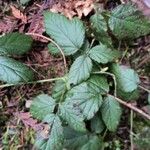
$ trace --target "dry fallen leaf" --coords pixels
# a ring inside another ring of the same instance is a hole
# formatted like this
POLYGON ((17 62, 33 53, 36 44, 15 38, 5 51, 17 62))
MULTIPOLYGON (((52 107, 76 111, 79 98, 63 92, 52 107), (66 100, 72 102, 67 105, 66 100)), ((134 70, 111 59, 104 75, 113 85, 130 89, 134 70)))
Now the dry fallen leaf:
POLYGON ((27 23, 27 18, 20 10, 15 7, 11 5, 10 8, 11 6, 12 13, 15 18, 22 20, 22 22, 27 23))

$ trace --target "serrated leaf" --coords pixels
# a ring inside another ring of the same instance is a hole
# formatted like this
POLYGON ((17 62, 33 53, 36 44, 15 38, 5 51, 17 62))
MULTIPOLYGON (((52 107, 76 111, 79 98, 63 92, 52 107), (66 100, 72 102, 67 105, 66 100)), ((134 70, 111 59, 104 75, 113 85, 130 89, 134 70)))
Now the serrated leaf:
POLYGON ((81 110, 85 118, 86 119, 88 120, 92 118, 99 109, 102 103, 102 99, 101 92, 103 93, 104 91, 100 88, 105 86, 106 85, 106 89, 107 91, 107 86, 106 84, 101 85, 100 84, 105 82, 101 82, 102 77, 98 78, 94 78, 97 76, 92 76, 88 81, 81 84, 71 89, 68 93, 68 99, 66 99, 72 103, 72 104, 77 106, 80 107, 81 110), (97 81, 97 83, 94 82, 97 81), (93 80, 96 79, 95 81, 93 80))
POLYGON ((81 147, 88 142, 89 138, 87 134, 85 133, 78 132, 68 127, 67 127, 65 128, 64 129, 64 135, 65 137, 64 148, 67 148, 69 150, 80 150, 81 147))
POLYGON ((101 94, 105 94, 109 92, 109 85, 107 81, 107 78, 105 76, 101 75, 92 75, 87 81, 87 83, 90 88, 90 90, 96 91, 97 93, 101 94))
POLYGON ((80 150, 101 150, 103 146, 103 143, 101 139, 99 138, 97 137, 99 136, 91 136, 89 142, 88 140, 88 144, 87 142, 86 144, 82 146, 80 150))
POLYGON ((0 80, 4 82, 15 84, 19 83, 20 82, 25 82, 32 81, 33 79, 33 74, 32 70, 31 70, 25 65, 24 64, 10 58, 5 57, 1 56, 0 57, 0 80))
POLYGON ((137 89, 139 81, 139 78, 136 72, 132 69, 128 68, 125 66, 120 66, 117 64, 113 64, 112 67, 112 73, 116 76, 117 86, 118 91, 120 88, 122 92, 131 92, 137 89))
POLYGON ((81 47, 83 43, 85 35, 85 29, 82 22, 79 19, 75 18, 71 20, 68 20, 66 17, 59 14, 54 13, 50 12, 46 12, 44 13, 45 23, 46 31, 59 45, 64 51, 65 55, 69 55, 73 54, 78 51, 81 47))
POLYGON ((64 140, 63 127, 62 127, 60 118, 56 115, 55 114, 51 114, 50 116, 49 114, 49 120, 50 128, 49 135, 47 139, 38 139, 35 144, 40 150, 62 150, 63 140, 64 140))
POLYGON ((89 57, 95 61, 99 63, 105 64, 109 62, 111 62, 118 58, 120 55, 120 53, 118 51, 114 50, 112 50, 105 45, 101 44, 101 45, 96 46, 92 48, 89 52, 89 57))
POLYGON ((105 124, 110 131, 115 131, 119 123, 122 110, 121 112, 121 108, 119 104, 115 99, 113 96, 108 96, 103 102, 103 103, 101 107, 101 111, 103 120, 105 124))
POLYGON ((31 111, 32 116, 40 120, 43 120, 46 116, 47 115, 51 114, 51 112, 52 114, 54 110, 56 103, 55 105, 55 100, 51 97, 46 94, 41 94, 39 95, 33 99, 33 101, 30 108, 30 113, 31 111))
POLYGON ((104 17, 100 14, 96 13, 98 14, 94 14, 90 19, 90 21, 92 25, 93 31, 94 29, 95 38, 102 43, 107 45, 111 45, 112 43, 110 36, 108 34, 107 30, 108 30, 106 21, 105 21, 104 17))
POLYGON ((31 37, 20 33, 8 33, 10 34, 6 34, 5 36, 0 37, 0 55, 21 55, 29 51, 31 47, 33 41, 31 37))
POLYGON ((133 39, 150 33, 150 21, 144 17, 140 11, 133 5, 129 4, 125 4, 120 5, 112 11, 109 21, 109 24, 110 28, 115 36, 119 39, 133 39))
POLYGON ((70 69, 69 74, 69 82, 75 84, 77 84, 89 78, 91 70, 92 70, 92 63, 91 59, 87 56, 85 55, 81 55, 83 56, 79 56, 73 63, 70 69))
POLYGON ((52 93, 52 97, 58 102, 63 99, 65 94, 67 90, 67 81, 63 80, 58 80, 53 88, 52 93))
POLYGON ((105 126, 100 113, 98 112, 91 120, 91 128, 92 132, 97 133, 95 134, 99 134, 104 130, 105 126))
POLYGON ((79 108, 75 106, 74 106, 68 102, 65 102, 61 104, 60 107, 60 116, 68 123, 70 127, 77 131, 84 132, 86 131, 86 129, 83 116, 82 115, 79 108))

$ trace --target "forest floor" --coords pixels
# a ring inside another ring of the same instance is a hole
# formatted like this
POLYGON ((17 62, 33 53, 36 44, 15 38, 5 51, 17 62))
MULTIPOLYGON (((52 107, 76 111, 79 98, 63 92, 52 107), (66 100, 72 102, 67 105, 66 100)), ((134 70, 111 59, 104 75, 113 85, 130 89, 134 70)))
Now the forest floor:
MULTIPOLYGON (((41 127, 41 124, 31 117, 29 112, 29 108, 33 98, 35 96, 42 92, 50 94, 53 83, 39 83, 37 84, 23 85, 19 86, 2 88, 0 90, 0 150, 21 150, 25 149, 27 150, 34 149, 33 145, 35 138, 35 130, 41 127)), ((0 0, 0 34, 3 35, 12 32, 31 33, 43 34, 45 31, 43 23, 43 17, 42 15, 44 10, 50 10, 54 12, 58 12, 63 14, 69 18, 76 16, 83 20, 88 20, 93 13, 94 9, 94 4, 95 0, 87 0, 83 1, 77 0, 31 0, 28 4, 24 5, 17 1, 13 0, 0 0)), ((37 74, 37 80, 47 79, 61 76, 64 74, 63 61, 62 56, 54 57, 48 53, 47 46, 47 40, 34 36, 34 42, 32 50, 27 54, 23 56, 15 58, 26 64, 37 74)), ((146 36, 138 39, 134 41, 134 46, 129 48, 125 56, 122 61, 122 64, 128 65, 135 69, 138 73, 141 80, 141 84, 145 89, 149 89, 150 85, 150 36, 146 36)), ((119 150, 122 144, 124 150, 129 150, 130 140, 130 110, 126 107, 116 134, 112 137, 108 137, 114 140, 108 143, 112 145, 109 149, 119 150)), ((133 127, 135 134, 143 134, 143 136, 150 136, 150 134, 141 133, 149 128, 150 123, 140 116, 134 113, 134 122, 133 127)), ((150 113, 150 107, 149 109, 145 106, 147 105, 148 93, 144 90, 140 88, 140 96, 138 100, 132 103, 148 113, 150 113)), ((97 7, 101 7, 107 9, 112 9, 123 2, 118 0, 99 0, 96 4, 97 7)), ((139 3, 139 10, 142 7, 139 3)), ((146 9, 144 9, 144 13, 147 13, 146 9)), ((21 0, 22 3, 27 0, 21 0)))

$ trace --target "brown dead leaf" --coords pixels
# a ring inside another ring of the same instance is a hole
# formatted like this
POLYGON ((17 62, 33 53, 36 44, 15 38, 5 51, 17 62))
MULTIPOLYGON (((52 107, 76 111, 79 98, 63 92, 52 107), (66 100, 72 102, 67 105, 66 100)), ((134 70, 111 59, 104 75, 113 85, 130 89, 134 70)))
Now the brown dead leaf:
POLYGON ((50 11, 64 14, 66 16, 70 19, 74 17, 74 16, 78 16, 80 18, 83 16, 87 16, 93 9, 94 8, 94 4, 95 0, 83 0, 85 1, 78 0, 80 1, 72 0, 67 0, 69 1, 65 1, 63 4, 59 3, 54 5, 53 6, 50 10, 50 11))
POLYGON ((23 23, 27 23, 27 16, 23 14, 20 10, 15 7, 11 5, 10 7, 12 11, 13 16, 18 19, 22 20, 23 23))

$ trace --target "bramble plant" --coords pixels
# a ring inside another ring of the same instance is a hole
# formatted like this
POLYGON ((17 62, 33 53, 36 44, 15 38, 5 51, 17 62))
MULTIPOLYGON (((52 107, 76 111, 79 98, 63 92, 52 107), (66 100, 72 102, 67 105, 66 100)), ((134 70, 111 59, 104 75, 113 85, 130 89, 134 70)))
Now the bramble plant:
MULTIPOLYGON (((122 113, 122 109, 117 99, 119 97, 129 101, 138 98, 138 90, 139 78, 136 72, 132 69, 120 64, 118 60, 122 56, 120 52, 114 48, 119 45, 119 41, 127 42, 139 37, 150 33, 150 23, 134 5, 127 4, 125 5, 120 5, 110 12, 96 12, 90 19, 91 26, 85 26, 82 21, 77 18, 70 20, 62 15, 49 12, 44 12, 44 17, 46 32, 57 44, 51 42, 48 46, 50 53, 54 55, 58 55, 63 54, 68 57, 72 58, 73 62, 68 72, 66 67, 66 70, 64 77, 56 78, 56 82, 51 95, 41 94, 34 98, 30 110, 33 117, 49 125, 49 128, 45 134, 38 136, 35 145, 41 150, 60 150, 64 149, 73 150, 97 150, 104 149, 104 140, 107 129, 111 132, 115 132, 119 123, 122 113)), ((0 65, 3 75, 0 76, 0 80, 10 83, 13 81, 16 83, 32 80, 32 74, 30 70, 28 70, 28 75, 26 71, 27 68, 23 65, 7 57, 1 56, 0 65), (12 76, 8 75, 9 72, 12 76)), ((21 55, 29 49, 31 45, 31 40, 28 36, 27 41, 22 41, 24 46, 20 52, 15 45, 15 41, 13 41, 15 50, 11 51, 9 41, 17 35, 19 41, 19 36, 25 36, 15 33, 0 38, 0 53, 3 55, 21 55)))

